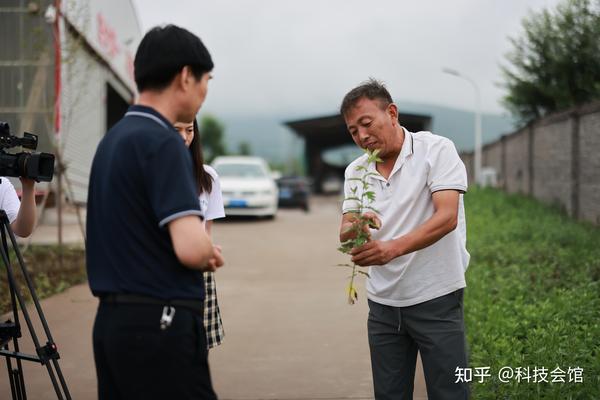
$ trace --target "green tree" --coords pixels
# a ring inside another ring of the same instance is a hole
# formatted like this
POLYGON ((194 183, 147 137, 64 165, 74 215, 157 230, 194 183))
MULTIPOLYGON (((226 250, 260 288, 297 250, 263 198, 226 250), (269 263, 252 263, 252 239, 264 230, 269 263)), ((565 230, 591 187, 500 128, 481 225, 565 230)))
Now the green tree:
POLYGON ((531 13, 521 22, 525 32, 522 38, 509 38, 514 48, 506 55, 510 66, 502 66, 503 73, 508 94, 504 99, 504 104, 522 124, 551 112, 600 98, 600 0, 565 0, 552 11, 545 9, 539 13, 531 13))
POLYGON ((206 162, 210 163, 218 156, 227 154, 227 150, 224 141, 224 136, 225 126, 217 118, 211 115, 206 115, 201 119, 199 128, 206 162))

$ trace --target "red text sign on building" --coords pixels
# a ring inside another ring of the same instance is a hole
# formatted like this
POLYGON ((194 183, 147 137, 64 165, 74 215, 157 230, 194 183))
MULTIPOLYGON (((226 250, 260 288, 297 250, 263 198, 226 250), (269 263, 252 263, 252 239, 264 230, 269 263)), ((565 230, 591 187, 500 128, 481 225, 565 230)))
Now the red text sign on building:
POLYGON ((109 57, 113 58, 120 53, 120 48, 115 30, 110 26, 102 15, 103 14, 97 13, 97 29, 98 41, 103 50, 109 57))

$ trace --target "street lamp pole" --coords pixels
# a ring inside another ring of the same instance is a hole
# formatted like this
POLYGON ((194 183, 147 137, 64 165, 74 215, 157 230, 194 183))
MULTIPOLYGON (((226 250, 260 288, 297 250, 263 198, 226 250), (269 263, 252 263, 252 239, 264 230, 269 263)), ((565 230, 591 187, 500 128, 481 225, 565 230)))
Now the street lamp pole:
POLYGON ((482 152, 482 133, 481 110, 481 99, 479 87, 474 80, 456 70, 448 68, 444 68, 441 70, 445 73, 464 79, 472 85, 474 89, 476 97, 475 120, 475 136, 474 140, 475 144, 474 153, 474 180, 476 184, 481 184, 482 152))

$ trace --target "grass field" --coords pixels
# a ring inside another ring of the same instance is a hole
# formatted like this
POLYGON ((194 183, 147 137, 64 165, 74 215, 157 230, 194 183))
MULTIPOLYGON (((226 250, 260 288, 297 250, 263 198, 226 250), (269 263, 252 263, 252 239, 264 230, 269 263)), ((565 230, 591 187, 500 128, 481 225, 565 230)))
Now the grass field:
POLYGON ((600 228, 575 222, 558 210, 522 196, 510 195, 490 189, 472 191, 465 196, 468 231, 468 247, 472 257, 467 274, 467 289, 465 293, 465 318, 470 354, 470 367, 490 367, 491 376, 480 383, 478 377, 473 376, 472 393, 474 399, 600 399, 600 228), (514 376, 506 383, 501 382, 497 375, 502 367, 512 367, 514 376), (568 369, 582 368, 583 383, 568 382, 575 379, 577 372, 568 369), (521 383, 517 382, 516 367, 521 367, 521 383), (544 372, 541 368, 547 368, 546 382, 539 382, 544 372), (538 367, 537 382, 534 383, 534 367, 538 367), (552 381, 564 376, 565 383, 552 381), (525 379, 528 375, 525 367, 529 367, 529 382, 525 379))
MULTIPOLYGON (((42 299, 61 292, 74 285, 85 281, 86 277, 85 270, 85 253, 82 247, 63 247, 63 261, 60 267, 58 248, 54 246, 31 246, 23 255, 26 267, 35 286, 38 297, 42 299)), ((0 262, 0 314, 10 311, 10 299, 7 282, 7 276, 4 264, 0 262)), ((11 263, 15 272, 16 278, 22 288, 22 292, 28 300, 30 299, 15 256, 11 253, 11 263)))

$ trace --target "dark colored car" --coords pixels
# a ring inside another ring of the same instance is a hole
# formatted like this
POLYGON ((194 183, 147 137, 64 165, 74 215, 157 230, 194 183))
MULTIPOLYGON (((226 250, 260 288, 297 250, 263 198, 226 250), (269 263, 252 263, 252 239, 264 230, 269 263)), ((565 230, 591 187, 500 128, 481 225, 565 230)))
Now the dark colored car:
POLYGON ((279 190, 279 207, 298 207, 308 212, 309 208, 310 182, 307 178, 299 176, 285 176, 278 179, 277 183, 279 190))

